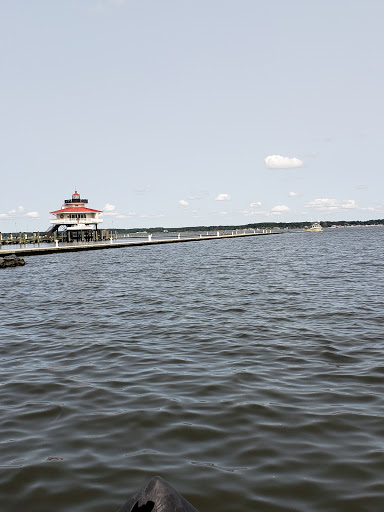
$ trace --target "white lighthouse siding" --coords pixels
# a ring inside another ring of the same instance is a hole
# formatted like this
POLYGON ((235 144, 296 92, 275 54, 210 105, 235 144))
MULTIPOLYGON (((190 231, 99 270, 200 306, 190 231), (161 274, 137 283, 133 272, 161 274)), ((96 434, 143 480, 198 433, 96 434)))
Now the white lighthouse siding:
POLYGON ((91 212, 93 213, 65 213, 59 214, 61 213, 56 213, 56 219, 49 220, 51 224, 68 225, 75 225, 80 223, 85 224, 98 224, 104 221, 100 218, 98 213, 91 212))

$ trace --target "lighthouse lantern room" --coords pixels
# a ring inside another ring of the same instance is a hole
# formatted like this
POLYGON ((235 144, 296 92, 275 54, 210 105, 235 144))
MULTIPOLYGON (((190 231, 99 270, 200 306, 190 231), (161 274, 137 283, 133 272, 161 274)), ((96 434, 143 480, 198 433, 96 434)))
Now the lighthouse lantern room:
POLYGON ((77 240, 96 240, 99 238, 98 233, 98 225, 104 221, 98 216, 103 212, 100 210, 91 209, 87 207, 88 199, 82 199, 79 193, 75 190, 72 198, 64 201, 61 209, 50 212, 51 214, 55 215, 55 219, 49 221, 53 225, 49 231, 49 236, 58 231, 62 232, 63 238, 68 241, 77 240))

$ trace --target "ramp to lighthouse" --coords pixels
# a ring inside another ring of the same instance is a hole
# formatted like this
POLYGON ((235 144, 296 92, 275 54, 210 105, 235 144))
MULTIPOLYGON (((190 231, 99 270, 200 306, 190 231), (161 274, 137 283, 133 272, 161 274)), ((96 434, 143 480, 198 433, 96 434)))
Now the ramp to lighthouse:
POLYGON ((50 238, 53 234, 53 233, 57 231, 59 227, 59 225, 54 225, 50 227, 49 227, 44 234, 44 238, 50 238))

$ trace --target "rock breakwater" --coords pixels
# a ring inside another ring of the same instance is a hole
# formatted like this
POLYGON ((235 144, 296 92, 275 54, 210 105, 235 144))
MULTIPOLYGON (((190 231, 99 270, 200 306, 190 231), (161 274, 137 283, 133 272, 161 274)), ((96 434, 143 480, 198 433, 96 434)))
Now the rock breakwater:
POLYGON ((25 260, 22 258, 17 257, 15 254, 11 254, 3 257, 0 257, 0 268, 5 268, 12 267, 21 266, 25 265, 25 260))

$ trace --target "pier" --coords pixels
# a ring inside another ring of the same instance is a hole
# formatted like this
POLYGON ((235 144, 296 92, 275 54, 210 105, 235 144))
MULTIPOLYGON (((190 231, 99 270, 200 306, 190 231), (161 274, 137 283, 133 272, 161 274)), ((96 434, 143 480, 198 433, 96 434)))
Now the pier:
POLYGON ((236 232, 228 233, 222 233, 218 232, 215 234, 208 233, 197 236, 181 236, 180 232, 176 238, 154 238, 155 235, 149 234, 144 238, 127 241, 120 241, 111 237, 108 242, 100 242, 96 243, 92 242, 85 243, 79 242, 70 244, 60 243, 56 240, 54 244, 48 244, 43 247, 39 246, 21 246, 17 248, 0 248, 0 256, 5 256, 10 254, 14 254, 18 256, 28 256, 81 251, 98 250, 131 247, 192 242, 198 242, 210 240, 216 240, 232 238, 239 238, 261 236, 281 234, 281 231, 264 230, 261 232, 246 232, 240 233, 236 232))

